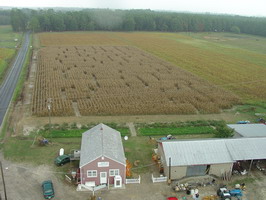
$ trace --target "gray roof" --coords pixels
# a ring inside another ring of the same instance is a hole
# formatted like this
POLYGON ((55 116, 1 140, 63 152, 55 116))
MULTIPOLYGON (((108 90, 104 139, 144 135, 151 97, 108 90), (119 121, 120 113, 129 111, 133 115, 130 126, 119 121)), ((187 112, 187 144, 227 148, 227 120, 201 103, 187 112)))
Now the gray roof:
POLYGON ((226 144, 229 151, 234 161, 241 160, 251 160, 262 159, 266 159, 266 138, 240 138, 238 139, 231 139, 226 141, 226 144))
POLYGON ((175 141, 168 141, 162 142, 165 158, 168 167, 169 165, 169 157, 171 157, 171 165, 174 166, 200 165, 214 164, 231 163, 240 160, 247 160, 266 159, 266 138, 239 138, 235 139, 219 139, 197 140, 175 141))
POLYGON ((235 130, 236 132, 244 137, 266 137, 266 125, 264 124, 228 124, 227 126, 235 130))
POLYGON ((82 134, 81 150, 80 163, 80 167, 81 167, 102 156, 104 156, 121 163, 126 165, 126 160, 122 143, 120 132, 117 131, 101 123, 87 131, 82 134))
POLYGON ((227 150, 224 140, 193 140, 191 141, 182 141, 162 142, 165 155, 167 166, 169 166, 169 157, 171 157, 171 165, 174 166, 198 165, 208 164, 231 163, 232 159, 230 155, 227 150))

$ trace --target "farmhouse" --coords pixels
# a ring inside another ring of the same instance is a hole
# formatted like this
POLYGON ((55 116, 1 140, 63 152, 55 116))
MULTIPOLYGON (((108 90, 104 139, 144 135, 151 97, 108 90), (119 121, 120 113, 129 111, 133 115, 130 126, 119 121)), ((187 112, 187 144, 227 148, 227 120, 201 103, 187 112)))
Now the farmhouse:
POLYGON ((234 137, 266 137, 266 125, 264 124, 228 124, 227 126, 233 129, 234 129, 235 132, 234 137))
POLYGON ((179 179, 188 176, 198 176, 207 174, 214 175, 221 177, 227 175, 231 175, 233 169, 234 163, 241 162, 248 163, 249 169, 251 168, 253 161, 266 159, 266 138, 235 138, 231 139, 220 139, 198 140, 169 141, 160 142, 158 146, 158 154, 160 155, 164 170, 165 175, 170 179, 179 179))
POLYGON ((120 132, 117 131, 103 124, 100 124, 87 131, 82 134, 81 150, 80 165, 80 171, 81 185, 90 187, 94 187, 100 185, 114 184, 114 187, 121 187, 125 183, 126 173, 126 160, 123 148, 120 132))

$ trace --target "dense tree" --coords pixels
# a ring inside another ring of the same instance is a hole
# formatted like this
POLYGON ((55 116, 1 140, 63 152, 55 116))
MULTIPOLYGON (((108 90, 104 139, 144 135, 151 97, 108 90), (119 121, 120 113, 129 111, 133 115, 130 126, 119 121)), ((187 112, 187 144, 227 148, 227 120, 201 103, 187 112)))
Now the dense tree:
POLYGON ((0 10, 0 25, 9 25, 11 23, 10 16, 10 10, 0 10))
POLYGON ((10 22, 14 31, 25 31, 27 28, 36 31, 64 31, 87 30, 122 31, 164 31, 177 32, 181 31, 202 32, 220 32, 224 31, 229 32, 238 32, 238 28, 243 33, 266 36, 266 18, 249 17, 226 15, 196 14, 188 13, 162 12, 147 10, 121 10, 99 9, 87 9, 76 11, 54 11, 53 9, 43 10, 37 10, 21 9, 23 10, 13 9, 7 15, 0 12, 0 21, 8 21, 8 15, 12 16, 10 22))
POLYGON ((129 16, 128 16, 124 19, 123 24, 123 30, 126 31, 134 31, 135 29, 135 23, 136 25, 134 18, 129 16))
POLYGON ((13 30, 17 32, 21 31, 25 31, 27 27, 28 18, 26 14, 26 13, 21 10, 17 9, 12 9, 11 12, 11 23, 13 30))

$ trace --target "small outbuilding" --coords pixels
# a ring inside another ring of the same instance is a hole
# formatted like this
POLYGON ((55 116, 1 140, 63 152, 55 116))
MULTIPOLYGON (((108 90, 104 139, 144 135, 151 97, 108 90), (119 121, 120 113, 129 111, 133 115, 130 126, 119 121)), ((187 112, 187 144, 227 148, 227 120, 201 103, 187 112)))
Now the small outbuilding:
POLYGON ((82 134, 81 150, 80 155, 80 176, 81 184, 90 187, 94 187, 100 185, 107 185, 112 184, 116 187, 122 187, 123 184, 125 184, 126 172, 126 160, 122 143, 121 134, 117 131, 101 123, 87 131, 82 134))

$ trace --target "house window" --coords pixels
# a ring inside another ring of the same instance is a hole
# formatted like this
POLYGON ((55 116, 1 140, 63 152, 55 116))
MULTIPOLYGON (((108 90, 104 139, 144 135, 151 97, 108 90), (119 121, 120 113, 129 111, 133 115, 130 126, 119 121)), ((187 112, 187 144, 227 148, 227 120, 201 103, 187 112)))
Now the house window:
POLYGON ((97 170, 88 170, 87 173, 87 177, 97 177, 97 170))
POLYGON ((114 176, 119 175, 119 169, 110 169, 109 172, 109 176, 114 176))

